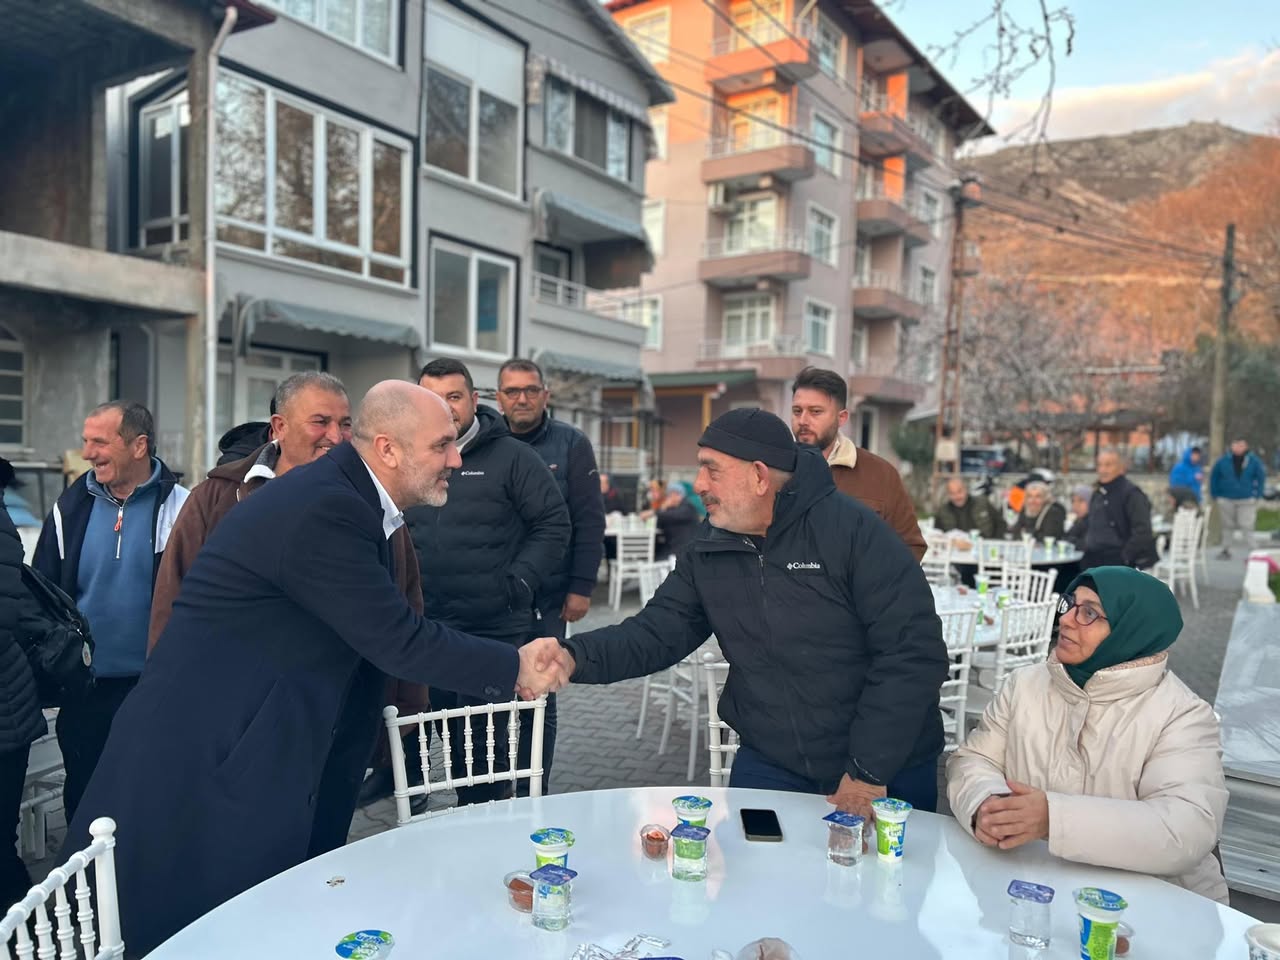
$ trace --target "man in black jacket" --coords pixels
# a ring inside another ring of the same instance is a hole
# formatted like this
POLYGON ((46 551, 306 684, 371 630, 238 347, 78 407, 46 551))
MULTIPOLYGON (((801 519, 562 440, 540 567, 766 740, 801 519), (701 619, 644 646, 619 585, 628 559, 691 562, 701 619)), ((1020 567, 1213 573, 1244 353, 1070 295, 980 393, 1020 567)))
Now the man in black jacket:
POLYGON ((568 508, 572 529, 571 542, 560 569, 548 578, 538 602, 543 623, 535 626, 534 634, 564 637, 566 624, 576 622, 588 613, 604 549, 605 511, 596 459, 589 439, 580 430, 546 413, 550 396, 540 367, 531 360, 511 359, 499 369, 498 401, 513 435, 533 447, 548 466, 568 508))
POLYGON ((1158 559, 1151 523, 1151 507, 1147 496, 1125 476, 1126 464, 1116 451, 1103 449, 1097 456, 1097 483, 1092 496, 1086 520, 1084 555, 1081 561, 1082 571, 1097 566, 1115 565, 1146 569, 1154 565, 1158 559))
POLYGON ((932 812, 937 803, 937 760, 944 744, 938 693, 949 666, 930 590, 918 564, 896 533, 867 507, 838 493, 820 451, 796 444, 784 422, 759 409, 737 409, 721 416, 701 435, 696 489, 708 510, 708 522, 642 612, 618 625, 564 639, 559 655, 562 682, 607 683, 657 672, 686 657, 714 632, 730 667, 719 713, 741 736, 730 785, 826 794, 840 809, 870 815, 870 800, 889 794, 932 812))
MULTIPOLYGON (((420 562, 426 615, 454 628, 520 646, 529 638, 539 598, 560 568, 570 536, 569 514, 551 473, 535 451, 512 437, 502 416, 490 407, 480 406, 469 369, 458 361, 441 358, 428 363, 420 373, 419 384, 442 398, 452 410, 463 464, 452 481, 448 503, 441 507, 415 507, 405 514, 420 562)), ((498 796, 505 786, 485 785, 458 789, 460 803, 482 802, 498 796)), ((430 700, 434 709, 484 702, 432 687, 430 700)), ((545 784, 554 748, 554 716, 548 709, 545 726, 543 767, 545 784)), ((459 722, 451 735, 456 776, 463 772, 463 739, 459 722)), ((521 715, 522 727, 531 725, 532 713, 521 715)), ((474 735, 484 736, 477 724, 474 735)), ((522 748, 530 741, 525 733, 522 748)))

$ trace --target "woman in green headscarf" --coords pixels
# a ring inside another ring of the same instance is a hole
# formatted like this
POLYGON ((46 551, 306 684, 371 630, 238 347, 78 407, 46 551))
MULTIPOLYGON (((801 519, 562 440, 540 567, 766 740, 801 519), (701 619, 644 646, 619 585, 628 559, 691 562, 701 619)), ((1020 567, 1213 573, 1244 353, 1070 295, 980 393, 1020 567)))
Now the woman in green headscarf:
POLYGON ((1034 840, 1047 840, 1051 853, 1069 860, 1154 875, 1226 904, 1228 890, 1215 854, 1227 802, 1217 721, 1210 707, 1168 670, 1168 652, 1183 626, 1176 599, 1162 581, 1127 567, 1092 568, 1073 580, 1060 604, 1059 641, 1046 663, 1019 669, 1009 676, 978 725, 947 762, 948 796, 956 819, 984 845, 1008 850, 1034 840))

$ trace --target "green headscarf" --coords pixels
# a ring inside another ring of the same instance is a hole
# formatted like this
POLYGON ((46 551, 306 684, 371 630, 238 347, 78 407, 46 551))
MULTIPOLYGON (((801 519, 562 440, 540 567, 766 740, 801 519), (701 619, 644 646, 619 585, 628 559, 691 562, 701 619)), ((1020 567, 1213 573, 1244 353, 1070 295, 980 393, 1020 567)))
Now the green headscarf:
POLYGON ((1090 569, 1077 576, 1068 587, 1067 593, 1074 592, 1077 585, 1092 586, 1099 596, 1111 632, 1090 657, 1078 665, 1063 665, 1070 678, 1082 689, 1094 673, 1105 668, 1154 655, 1170 647, 1179 635, 1183 622, 1176 599, 1164 583, 1145 573, 1124 566, 1104 566, 1090 569))

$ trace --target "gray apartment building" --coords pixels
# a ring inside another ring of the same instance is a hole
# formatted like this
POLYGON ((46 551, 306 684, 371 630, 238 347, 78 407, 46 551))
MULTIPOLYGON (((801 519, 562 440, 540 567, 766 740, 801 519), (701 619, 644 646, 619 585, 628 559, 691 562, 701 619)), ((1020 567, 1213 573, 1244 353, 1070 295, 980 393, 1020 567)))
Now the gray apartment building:
POLYGON ((788 416, 791 378, 809 363, 837 370, 848 379, 852 415, 848 432, 859 445, 893 459, 890 435, 914 404, 924 399, 937 372, 937 335, 942 327, 952 267, 954 152, 962 143, 993 131, 876 6, 863 0, 613 0, 605 6, 679 93, 654 124, 665 136, 648 168, 649 200, 644 214, 658 262, 639 292, 640 313, 650 329, 644 359, 666 428, 666 463, 678 474, 693 467, 695 438, 710 419, 735 406, 758 405, 788 416))
POLYGON ((653 261, 642 222, 645 162, 654 144, 647 111, 672 99, 672 91, 607 15, 590 0, 546 0, 535 12, 518 0, 465 5, 432 0, 53 0, 37 9, 23 0, 0 0, 8 28, 0 45, 0 134, 13 148, 0 171, 0 453, 25 461, 55 460, 78 445, 85 410, 109 396, 133 396, 154 409, 161 455, 179 470, 202 473, 217 437, 234 423, 265 418, 274 387, 292 372, 323 368, 344 379, 355 397, 383 377, 409 377, 429 357, 448 354, 470 364, 480 387, 494 387, 497 364, 515 354, 544 361, 562 412, 597 434, 609 398, 653 402, 638 356, 646 333, 633 308, 609 290, 635 287, 653 261))

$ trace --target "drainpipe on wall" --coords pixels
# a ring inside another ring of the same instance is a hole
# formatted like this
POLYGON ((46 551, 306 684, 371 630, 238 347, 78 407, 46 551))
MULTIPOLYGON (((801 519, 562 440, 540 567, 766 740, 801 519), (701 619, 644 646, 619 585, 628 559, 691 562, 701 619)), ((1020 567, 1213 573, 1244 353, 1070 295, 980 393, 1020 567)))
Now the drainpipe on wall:
MULTIPOLYGON (((205 328, 205 469, 210 469, 217 462, 216 449, 216 383, 218 319, 216 313, 216 267, 215 258, 216 236, 215 192, 216 136, 216 90, 219 53, 225 41, 237 22, 238 10, 229 5, 225 10, 222 24, 207 54, 205 193, 205 288, 204 292, 205 328)), ((193 484, 201 478, 193 478, 193 484)))

